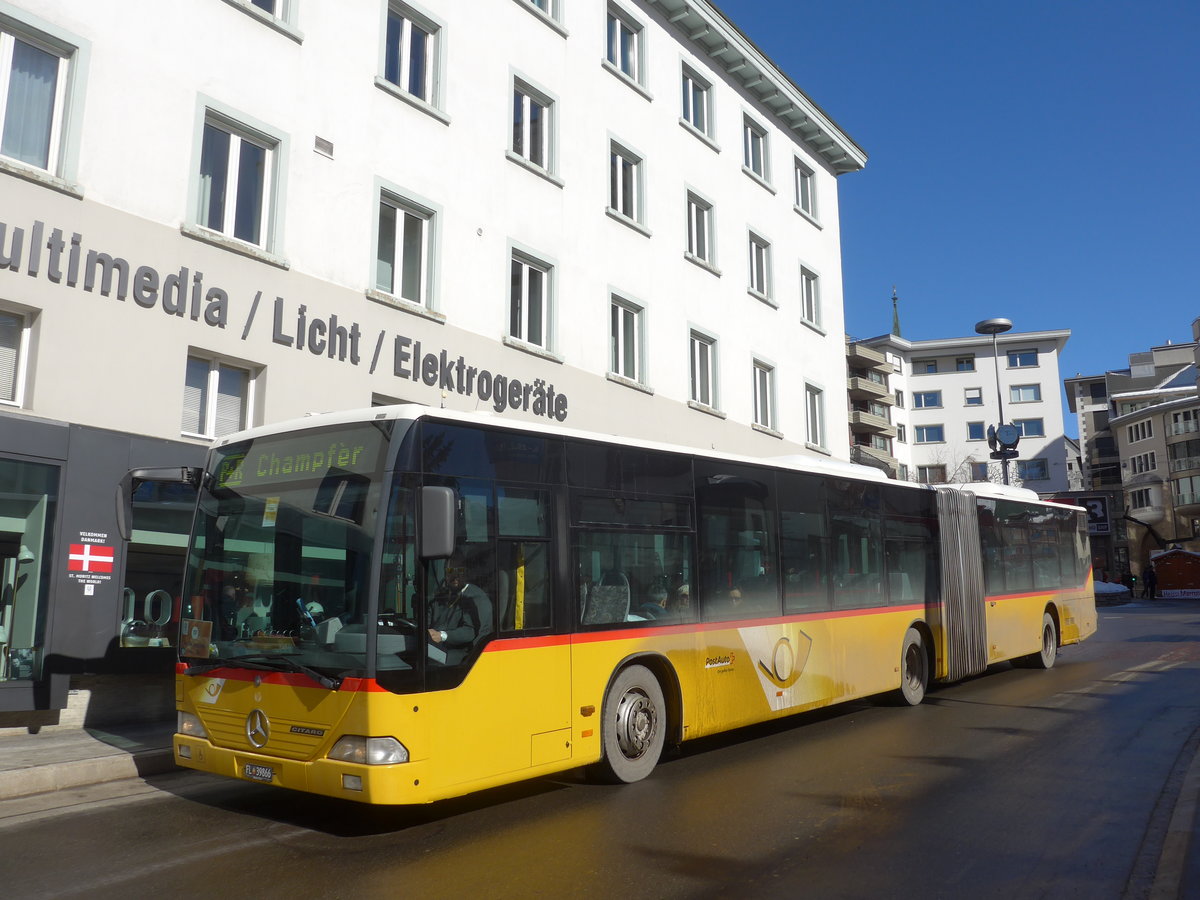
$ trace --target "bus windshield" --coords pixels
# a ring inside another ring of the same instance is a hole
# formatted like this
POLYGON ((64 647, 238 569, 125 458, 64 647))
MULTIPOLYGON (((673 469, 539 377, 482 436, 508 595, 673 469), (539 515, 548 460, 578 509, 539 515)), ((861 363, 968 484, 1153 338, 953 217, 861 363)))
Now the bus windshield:
POLYGON ((365 423, 254 438, 215 449, 202 487, 189 551, 179 655, 195 669, 221 665, 305 673, 331 688, 344 676, 367 674, 366 619, 390 423, 365 423))

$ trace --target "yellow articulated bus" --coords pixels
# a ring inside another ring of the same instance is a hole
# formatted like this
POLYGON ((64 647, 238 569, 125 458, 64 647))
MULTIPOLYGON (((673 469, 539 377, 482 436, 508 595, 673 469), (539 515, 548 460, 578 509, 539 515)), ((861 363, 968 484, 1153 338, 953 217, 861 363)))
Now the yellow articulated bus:
POLYGON ((888 481, 873 469, 809 459, 752 460, 409 406, 327 415, 245 432, 217 442, 205 468, 188 556, 176 688, 179 723, 173 751, 180 766, 366 803, 416 804, 581 766, 618 783, 646 778, 666 748, 689 739, 865 696, 890 693, 918 705, 931 683, 959 680, 1004 659, 1049 668, 1061 645, 1081 641, 1097 628, 1084 511, 1039 501, 1030 491, 987 485, 929 487, 888 481))

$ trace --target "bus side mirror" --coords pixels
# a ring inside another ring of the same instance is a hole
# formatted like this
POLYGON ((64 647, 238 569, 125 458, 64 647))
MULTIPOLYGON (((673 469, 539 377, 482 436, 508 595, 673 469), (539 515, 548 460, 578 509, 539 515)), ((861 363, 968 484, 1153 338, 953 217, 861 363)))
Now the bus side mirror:
POLYGON ((134 493, 139 485, 147 481, 184 484, 199 488, 203 471, 200 467, 168 467, 142 468, 131 470, 118 482, 115 495, 117 530, 122 540, 128 542, 131 537, 132 503, 134 493))
POLYGON ((450 556, 455 546, 455 494, 452 488, 435 486, 422 486, 421 491, 421 514, 419 538, 420 555, 422 559, 444 558, 450 556))

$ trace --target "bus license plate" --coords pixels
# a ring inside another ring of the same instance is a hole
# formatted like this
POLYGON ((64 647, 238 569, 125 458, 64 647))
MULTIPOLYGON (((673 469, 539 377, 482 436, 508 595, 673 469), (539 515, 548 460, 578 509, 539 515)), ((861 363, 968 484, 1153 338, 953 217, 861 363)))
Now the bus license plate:
POLYGON ((269 766, 249 764, 243 764, 243 774, 245 778, 256 781, 265 782, 272 782, 274 777, 274 769, 269 766))

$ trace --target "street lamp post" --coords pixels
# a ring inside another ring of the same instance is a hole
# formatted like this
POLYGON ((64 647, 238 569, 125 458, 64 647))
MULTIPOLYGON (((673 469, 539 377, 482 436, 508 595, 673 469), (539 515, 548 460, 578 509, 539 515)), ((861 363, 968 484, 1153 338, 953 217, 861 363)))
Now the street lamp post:
MULTIPOLYGON (((1014 326, 1010 319, 1003 318, 989 318, 975 324, 975 331, 980 334, 991 335, 993 344, 993 354, 998 406, 999 424, 997 434, 1006 433, 1004 418, 1002 396, 998 359, 998 335, 1009 331, 1014 326)), ((1009 459, 1016 454, 1015 443, 1010 447, 1002 436, 1001 448, 993 453, 993 457, 1001 459, 1003 484, 1009 486, 1009 459)))

